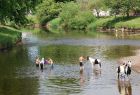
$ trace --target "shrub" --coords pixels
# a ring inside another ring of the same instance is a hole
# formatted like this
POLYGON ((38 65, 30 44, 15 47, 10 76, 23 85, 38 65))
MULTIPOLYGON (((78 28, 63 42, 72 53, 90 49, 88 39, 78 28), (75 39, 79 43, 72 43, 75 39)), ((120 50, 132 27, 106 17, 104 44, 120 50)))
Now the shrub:
POLYGON ((89 23, 90 24, 92 21, 93 23, 95 19, 96 19, 93 15, 91 11, 83 10, 81 10, 79 4, 73 2, 69 2, 71 3, 64 4, 62 8, 62 12, 60 14, 61 22, 60 20, 61 25, 63 28, 72 29, 86 29, 89 23))
POLYGON ((21 32, 18 32, 18 31, 8 27, 0 27, 0 49, 5 48, 12 47, 17 41, 21 40, 21 32))

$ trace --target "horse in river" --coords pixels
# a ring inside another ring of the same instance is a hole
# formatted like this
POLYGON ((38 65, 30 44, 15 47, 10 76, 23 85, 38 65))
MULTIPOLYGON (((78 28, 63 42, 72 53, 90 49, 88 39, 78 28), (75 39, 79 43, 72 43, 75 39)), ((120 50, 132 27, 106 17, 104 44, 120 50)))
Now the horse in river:
POLYGON ((101 63, 100 59, 95 59, 91 57, 87 56, 87 60, 91 63, 92 69, 93 67, 96 71, 97 70, 101 69, 101 63))

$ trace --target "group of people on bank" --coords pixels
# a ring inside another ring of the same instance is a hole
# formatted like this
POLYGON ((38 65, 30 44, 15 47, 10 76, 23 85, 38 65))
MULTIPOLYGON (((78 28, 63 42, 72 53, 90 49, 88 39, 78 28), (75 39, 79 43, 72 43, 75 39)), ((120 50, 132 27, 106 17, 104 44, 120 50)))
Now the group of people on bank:
MULTIPOLYGON (((129 78, 129 76, 131 73, 131 65, 132 65, 131 61, 127 61, 129 62, 121 63, 117 68, 117 72, 119 81, 120 80, 126 80, 124 79, 129 78)), ((101 70, 101 60, 99 59, 95 59, 91 57, 87 56, 86 58, 82 56, 80 56, 79 59, 80 71, 83 71, 84 69, 84 62, 85 64, 88 60, 91 64, 91 67, 95 69, 93 70, 101 70)))
POLYGON ((51 65, 51 68, 53 68, 53 64, 54 64, 53 60, 50 58, 47 59, 43 58, 40 59, 39 57, 36 57, 35 61, 36 67, 40 67, 41 71, 43 71, 45 65, 51 65))

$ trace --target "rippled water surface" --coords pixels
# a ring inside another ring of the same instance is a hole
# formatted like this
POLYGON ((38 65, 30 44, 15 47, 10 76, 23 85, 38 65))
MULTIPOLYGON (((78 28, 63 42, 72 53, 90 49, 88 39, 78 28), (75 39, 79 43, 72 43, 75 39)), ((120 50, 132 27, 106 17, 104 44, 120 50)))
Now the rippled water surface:
POLYGON ((8 51, 0 52, 0 95, 126 95, 125 93, 129 93, 128 95, 139 95, 140 91, 140 74, 133 71, 130 77, 130 82, 122 83, 117 80, 116 67, 118 66, 117 61, 119 58, 129 56, 135 55, 134 51, 140 49, 140 39, 132 39, 126 38, 128 39, 115 38, 111 36, 107 35, 103 35, 97 34, 99 35, 84 34, 80 35, 75 34, 72 38, 71 35, 67 36, 67 34, 59 35, 57 36, 53 34, 49 35, 45 33, 38 35, 33 35, 29 33, 25 34, 23 40, 24 45, 14 48, 8 51), (78 59, 80 55, 89 56, 96 58, 100 58, 102 63, 102 67, 101 72, 96 72, 91 68, 91 64, 89 62, 85 62, 84 66, 85 66, 83 74, 79 72, 79 64, 78 59), (43 73, 42 71, 34 65, 34 61, 36 56, 48 58, 51 57, 54 61, 54 68, 52 69, 49 65, 45 66, 43 73))

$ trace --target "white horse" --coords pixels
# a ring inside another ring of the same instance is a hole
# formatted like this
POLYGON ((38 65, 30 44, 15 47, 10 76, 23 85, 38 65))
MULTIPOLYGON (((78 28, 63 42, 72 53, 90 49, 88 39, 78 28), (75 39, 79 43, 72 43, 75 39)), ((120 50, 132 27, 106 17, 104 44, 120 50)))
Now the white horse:
POLYGON ((101 67, 101 63, 100 59, 95 59, 91 57, 88 56, 87 59, 91 64, 91 67, 97 70, 99 70, 101 67))

